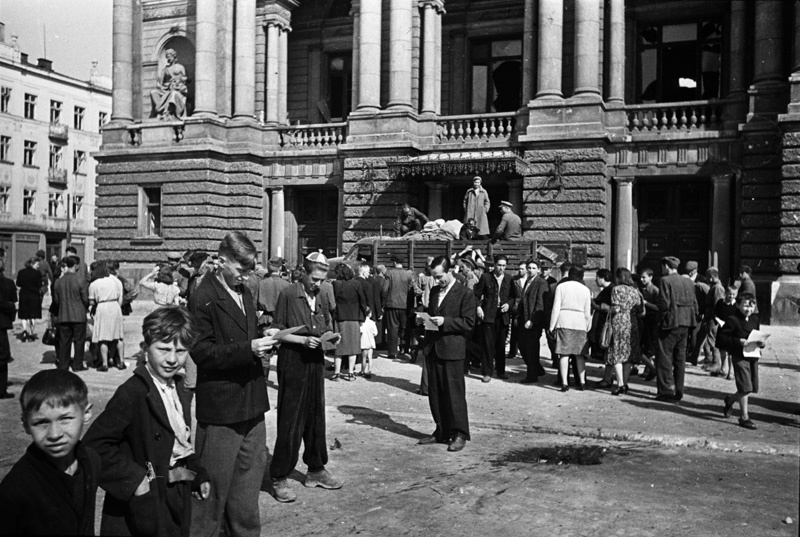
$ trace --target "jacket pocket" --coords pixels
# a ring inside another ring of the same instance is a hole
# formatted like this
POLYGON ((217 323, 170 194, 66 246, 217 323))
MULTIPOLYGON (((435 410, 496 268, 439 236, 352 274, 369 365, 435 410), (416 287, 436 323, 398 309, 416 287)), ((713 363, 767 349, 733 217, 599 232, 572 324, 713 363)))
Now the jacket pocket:
MULTIPOLYGON (((140 496, 133 496, 129 502, 128 511, 125 518, 132 535, 145 537, 156 535, 158 527, 158 507, 155 494, 152 488, 148 492, 140 496)), ((155 487, 156 483, 151 481, 151 487, 155 487)))

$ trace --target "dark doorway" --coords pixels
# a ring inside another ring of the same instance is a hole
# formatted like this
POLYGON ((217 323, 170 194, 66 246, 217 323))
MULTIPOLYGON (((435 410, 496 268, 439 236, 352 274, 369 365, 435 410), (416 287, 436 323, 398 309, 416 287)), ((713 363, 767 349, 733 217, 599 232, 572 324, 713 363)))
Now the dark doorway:
POLYGON ((638 213, 638 223, 639 269, 647 267, 652 269, 657 278, 660 274, 660 259, 665 256, 675 256, 681 260, 681 272, 686 261, 693 260, 698 261, 700 274, 704 272, 708 266, 711 204, 710 206, 710 182, 702 180, 681 181, 673 180, 656 182, 644 178, 636 184, 636 206, 638 213))
MULTIPOLYGON (((442 201, 443 217, 446 220, 457 219, 463 223, 464 218, 463 201, 467 190, 472 187, 472 177, 467 180, 462 182, 461 181, 448 184, 448 188, 443 194, 443 203, 442 201)), ((499 210, 500 202, 504 200, 508 200, 509 194, 509 188, 505 181, 495 181, 483 179, 482 186, 488 193, 491 205, 488 215, 488 220, 490 233, 494 232, 500 221, 501 215, 499 210)))
POLYGON ((299 259, 302 259, 310 253, 321 250, 327 258, 337 256, 338 222, 338 191, 334 189, 314 189, 302 190, 298 189, 295 210, 298 226, 298 247, 299 259))

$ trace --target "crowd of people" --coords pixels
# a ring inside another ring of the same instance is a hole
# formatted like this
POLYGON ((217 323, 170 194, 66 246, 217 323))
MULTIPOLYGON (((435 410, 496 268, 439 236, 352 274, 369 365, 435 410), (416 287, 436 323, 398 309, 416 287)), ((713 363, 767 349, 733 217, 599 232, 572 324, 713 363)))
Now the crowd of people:
MULTIPOLYGON (((527 368, 522 384, 536 384, 546 373, 540 353, 543 336, 557 372, 554 383, 566 393, 571 369, 574 387, 586 390, 585 360, 594 356, 607 365, 598 387, 615 387, 613 395, 627 394, 629 377, 641 366, 645 380, 657 380, 656 399, 677 403, 683 398, 685 362, 702 360, 710 374, 735 377, 737 391, 724 399, 723 413, 727 418, 738 401, 741 427, 756 428, 748 414, 748 394, 758 392, 758 356, 764 340, 750 338, 759 328, 750 268, 742 266, 738 285, 724 289, 714 267, 701 279, 695 262, 687 262, 679 276, 680 259, 664 257, 658 287, 649 268, 636 275, 624 268, 596 271, 597 296, 585 285, 583 268, 566 262, 546 268, 536 258, 519 261, 517 276, 506 272, 510 261, 503 254, 488 258, 470 247, 451 257, 430 258, 424 271, 416 275, 395 258, 392 267, 338 264, 333 271, 322 253, 311 253, 291 272, 281 258, 270 259, 265 269, 256 261, 257 249, 243 232, 230 232, 213 255, 200 252, 175 253, 141 279, 138 286, 152 290, 156 308, 143 320, 141 361, 80 439, 92 416, 88 390, 80 375, 87 318, 92 320, 93 361, 100 372, 112 364, 124 369, 122 318, 139 289, 120 276, 118 263, 100 260, 87 267, 70 251, 55 267, 51 313, 59 335, 57 368, 33 374, 19 394, 23 425, 32 438, 31 446, 0 484, 0 502, 8 514, 0 534, 93 535, 95 495, 98 485, 106 491, 102 514, 101 535, 259 535, 261 530, 258 497, 267 470, 276 501, 291 502, 297 499, 287 478, 297 466, 302 443, 306 487, 336 490, 344 484, 328 471, 325 413, 325 383, 372 377, 374 349, 385 342, 390 360, 423 362, 420 393, 427 395, 435 430, 418 444, 447 444, 450 452, 461 451, 471 438, 464 376, 476 371, 483 382, 510 380, 505 363, 519 352, 527 368), (277 430, 268 469, 264 413, 270 409, 266 380, 272 355, 277 355, 277 430), (326 352, 332 359, 332 374, 326 376, 326 352), (192 399, 197 427, 192 435, 192 399)), ((15 317, 16 288, 7 278, 0 283, 0 363, 7 365, 9 350, 7 331, 15 317)))

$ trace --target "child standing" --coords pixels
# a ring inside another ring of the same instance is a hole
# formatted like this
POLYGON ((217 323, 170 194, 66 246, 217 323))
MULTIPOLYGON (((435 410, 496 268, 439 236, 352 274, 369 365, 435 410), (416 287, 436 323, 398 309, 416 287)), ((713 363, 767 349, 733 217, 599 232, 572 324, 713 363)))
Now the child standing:
POLYGON ((197 336, 193 317, 180 306, 164 306, 149 314, 142 323, 146 364, 137 367, 132 377, 122 384, 86 435, 86 443, 94 448, 102 459, 101 485, 106 492, 101 525, 101 535, 133 535, 190 536, 191 496, 206 500, 210 491, 209 477, 205 470, 197 465, 195 453, 191 442, 189 425, 191 421, 189 396, 182 386, 183 378, 175 375, 183 366, 197 336))
POLYGON ((738 401, 741 409, 740 426, 752 430, 757 428, 749 417, 748 408, 748 398, 750 393, 758 393, 759 384, 758 375, 758 358, 745 356, 745 351, 749 352, 765 347, 764 342, 746 343, 751 331, 759 329, 759 320, 755 312, 756 303, 755 296, 744 292, 736 297, 737 312, 727 318, 717 334, 717 346, 729 353, 731 357, 737 391, 733 394, 725 397, 723 413, 725 418, 730 417, 734 403, 738 401))
POLYGON ((360 330, 361 334, 360 343, 362 354, 362 362, 361 375, 367 379, 371 379, 372 360, 373 352, 376 346, 376 342, 375 338, 378 333, 376 324, 368 315, 361 325, 360 330))
MULTIPOLYGON (((718 324, 717 332, 718 334, 722 324, 718 323, 718 320, 723 322, 737 312, 736 300, 738 292, 738 288, 732 285, 727 287, 724 300, 719 300, 715 305, 713 312, 714 317, 714 322, 718 324)), ((711 374, 714 376, 723 377, 730 381, 733 370, 730 354, 724 350, 720 348, 720 358, 721 364, 719 370, 711 374)))
POLYGON ((34 440, 22 458, 16 463, 0 484, 0 504, 3 513, 0 517, 0 535, 94 535, 95 502, 100 470, 100 457, 80 441, 84 426, 91 419, 91 406, 88 402, 88 390, 86 384, 75 374, 66 370, 52 369, 35 373, 24 386, 20 395, 23 428, 34 440))

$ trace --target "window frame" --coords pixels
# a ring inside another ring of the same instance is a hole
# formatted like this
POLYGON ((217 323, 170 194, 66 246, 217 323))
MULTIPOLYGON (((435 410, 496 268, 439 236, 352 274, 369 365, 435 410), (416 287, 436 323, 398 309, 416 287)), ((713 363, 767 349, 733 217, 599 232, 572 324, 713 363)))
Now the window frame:
POLYGON ((64 203, 64 192, 52 191, 48 193, 48 210, 47 214, 49 218, 65 218, 64 203))
POLYGON ((36 208, 36 195, 37 191, 34 189, 23 189, 23 197, 22 212, 23 216, 34 216, 36 208))
POLYGON ((73 128, 76 130, 83 130, 83 125, 85 117, 86 111, 85 107, 78 106, 74 106, 73 111, 73 128))
POLYGON ((9 205, 11 193, 11 187, 7 185, 0 185, 0 214, 10 214, 10 205, 9 205))
POLYGON ((151 185, 140 185, 138 189, 138 209, 137 237, 144 238, 163 238, 164 229, 163 214, 163 186, 159 184, 151 185), (151 218, 153 214, 151 207, 157 206, 158 207, 157 222, 151 226, 151 218), (157 191, 158 195, 158 200, 157 204, 151 201, 147 191, 157 191))
POLYGON ((12 88, 7 86, 0 86, 0 113, 9 113, 10 107, 10 100, 11 96, 12 88))
POLYGON ((0 135, 0 162, 11 162, 11 136, 0 135))
POLYGON ((23 166, 28 167, 36 167, 36 155, 38 146, 37 142, 30 140, 24 140, 23 151, 23 166))
POLYGON ((98 112, 98 132, 101 132, 104 125, 108 123, 108 113, 106 112, 102 111, 98 112))
POLYGON ((50 101, 50 124, 61 124, 61 122, 63 111, 63 102, 52 99, 50 101))
POLYGON ((38 96, 34 94, 30 93, 25 93, 23 117, 26 119, 36 120, 36 110, 38 102, 38 96))
MULTIPOLYGON (((522 52, 524 46, 524 39, 522 35, 508 35, 481 36, 469 39, 469 45, 468 49, 469 59, 467 73, 469 89, 467 93, 469 115, 501 113, 492 109, 493 107, 494 85, 491 78, 492 65, 503 60, 519 60, 521 70, 524 62, 522 52), (473 98, 474 87, 473 74, 476 59, 480 61, 485 60, 488 69, 486 79, 484 111, 478 112, 474 111, 473 98), (492 44, 505 41, 516 41, 520 43, 520 56, 493 56, 492 51, 492 44), (476 47, 482 45, 488 46, 488 56, 476 58, 474 51, 476 47)), ((523 105, 522 88, 522 78, 520 78, 519 104, 517 110, 523 105)))
POLYGON ((71 215, 73 220, 84 220, 83 209, 85 202, 85 197, 82 195, 72 195, 71 211, 71 215))
POLYGON ((63 169, 63 165, 64 147, 60 145, 56 144, 50 144, 49 161, 49 168, 51 169, 58 170, 63 169))

